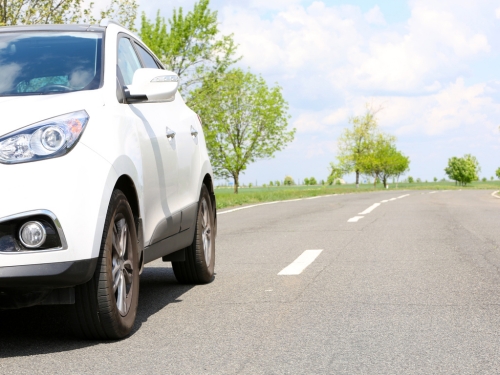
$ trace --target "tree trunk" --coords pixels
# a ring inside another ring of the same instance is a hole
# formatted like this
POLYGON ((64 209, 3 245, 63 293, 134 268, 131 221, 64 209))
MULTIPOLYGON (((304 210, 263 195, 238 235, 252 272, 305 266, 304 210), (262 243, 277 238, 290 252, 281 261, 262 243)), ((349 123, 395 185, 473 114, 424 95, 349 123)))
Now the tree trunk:
POLYGON ((387 189, 387 177, 384 177, 383 180, 383 184, 385 189, 387 189))
POLYGON ((374 182, 374 188, 376 188, 377 181, 378 177, 378 175, 375 175, 374 182))
POLYGON ((239 180, 239 173, 235 173, 233 176, 234 184, 234 193, 237 194, 238 194, 239 180))
POLYGON ((359 170, 356 170, 356 188, 359 188, 359 177, 360 173, 359 170))

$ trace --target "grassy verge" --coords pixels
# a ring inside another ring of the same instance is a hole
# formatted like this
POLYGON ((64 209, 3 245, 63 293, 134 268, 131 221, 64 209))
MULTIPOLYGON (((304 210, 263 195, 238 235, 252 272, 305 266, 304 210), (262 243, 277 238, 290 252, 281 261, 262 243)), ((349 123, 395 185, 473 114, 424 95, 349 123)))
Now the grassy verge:
MULTIPOLYGON (((380 183, 376 189, 373 185, 363 184, 357 190, 354 184, 348 184, 344 185, 324 186, 288 186, 260 188, 240 188, 238 194, 234 194, 231 188, 216 188, 217 208, 219 209, 236 206, 274 201, 288 200, 293 199, 310 197, 322 195, 370 192, 385 190, 380 183)), ((455 186, 454 182, 440 182, 418 183, 406 184, 400 183, 397 188, 392 184, 388 190, 447 190, 462 189, 466 190, 477 189, 489 189, 500 190, 500 181, 494 181, 482 182, 478 181, 465 187, 455 186)))

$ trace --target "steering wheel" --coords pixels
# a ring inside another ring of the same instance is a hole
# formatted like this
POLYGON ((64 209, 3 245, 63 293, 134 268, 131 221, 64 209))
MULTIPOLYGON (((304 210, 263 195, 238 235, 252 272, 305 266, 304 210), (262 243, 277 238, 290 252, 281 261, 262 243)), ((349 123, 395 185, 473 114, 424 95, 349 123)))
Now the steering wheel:
POLYGON ((59 84, 49 84, 39 89, 40 92, 67 92, 71 91, 71 88, 67 86, 59 84))

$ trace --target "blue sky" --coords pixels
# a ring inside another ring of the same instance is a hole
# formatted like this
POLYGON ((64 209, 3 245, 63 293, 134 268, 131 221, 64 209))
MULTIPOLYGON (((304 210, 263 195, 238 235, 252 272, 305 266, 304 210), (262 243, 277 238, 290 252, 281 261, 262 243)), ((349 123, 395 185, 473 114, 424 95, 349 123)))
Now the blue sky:
MULTIPOLYGON (((448 158, 470 153, 478 157, 482 170, 481 176, 491 177, 500 165, 500 68, 500 3, 496 0, 412 0, 408 1, 382 0, 349 1, 251 0, 245 2, 233 0, 211 0, 212 8, 218 11, 221 31, 225 34, 233 33, 242 56, 241 66, 263 76, 270 84, 279 83, 290 106, 290 126, 297 129, 296 140, 273 159, 259 161, 251 165, 241 179, 245 183, 257 181, 261 184, 290 175, 296 179, 313 176, 318 180, 327 178, 329 162, 335 160, 338 136, 347 125, 349 116, 361 114, 367 102, 374 107, 383 107, 378 116, 381 129, 398 137, 398 147, 411 158, 411 176, 423 179, 442 178, 448 158)), ((149 0, 140 2, 140 9, 152 18, 158 9, 168 18, 173 7, 183 6, 188 11, 195 1, 171 0, 149 0)))

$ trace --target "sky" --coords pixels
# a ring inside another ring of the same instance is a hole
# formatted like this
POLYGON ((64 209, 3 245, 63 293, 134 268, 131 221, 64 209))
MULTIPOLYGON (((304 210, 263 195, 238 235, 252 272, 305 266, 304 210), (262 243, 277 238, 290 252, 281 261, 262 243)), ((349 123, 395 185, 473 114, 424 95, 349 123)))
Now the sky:
MULTIPOLYGON (((377 113, 380 129, 397 136, 397 147, 411 159, 409 175, 427 180, 444 178, 448 158, 469 153, 477 157, 482 169, 480 176, 490 178, 500 166, 500 2, 496 0, 369 0, 349 1, 335 0, 313 1, 287 0, 211 0, 211 9, 217 10, 222 34, 233 34, 242 58, 238 65, 264 77, 269 85, 279 84, 290 107, 290 127, 297 130, 294 142, 270 159, 260 160, 250 165, 240 180, 245 183, 261 184, 291 176, 297 181, 309 177, 327 180, 329 163, 336 160, 337 139, 348 123, 349 117, 363 114, 367 105, 381 110, 377 113)), ((138 3, 148 17, 153 18, 159 9, 162 16, 169 18, 174 7, 192 8, 194 0, 143 0, 138 3)), ((353 182, 354 176, 346 176, 347 182, 353 182)))

